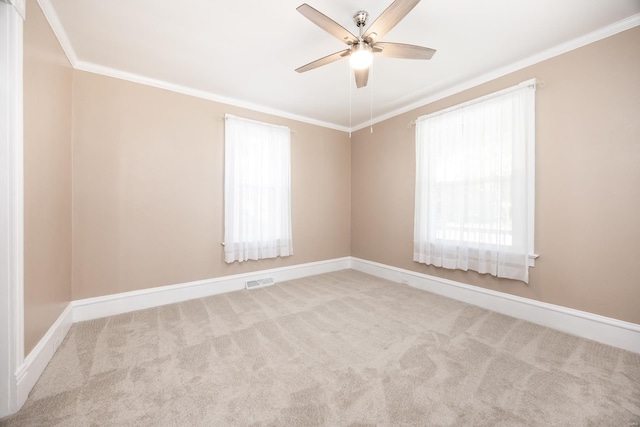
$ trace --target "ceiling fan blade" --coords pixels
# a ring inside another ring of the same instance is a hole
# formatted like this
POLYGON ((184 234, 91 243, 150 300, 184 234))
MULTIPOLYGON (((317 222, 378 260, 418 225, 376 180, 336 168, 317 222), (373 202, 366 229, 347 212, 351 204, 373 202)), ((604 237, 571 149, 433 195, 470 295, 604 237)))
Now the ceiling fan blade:
POLYGON ((350 49, 346 49, 341 51, 331 54, 300 67, 295 70, 296 72, 301 73, 305 72, 336 61, 350 54, 350 49))
POLYGON ((317 10, 305 3, 298 7, 296 10, 315 24, 344 43, 347 44, 353 44, 357 42, 358 38, 345 28, 317 10))
POLYGON ((364 69, 358 69, 354 70, 356 83, 357 88, 361 88, 366 86, 368 82, 369 71, 369 67, 364 69))
POLYGON ((375 43, 375 41, 380 39, 392 29, 397 24, 418 4, 420 0, 396 0, 369 26, 362 38, 370 43, 375 43))
POLYGON ((375 48, 382 48, 381 52, 374 48, 374 54, 381 56, 406 59, 431 59, 436 52, 436 50, 429 48, 420 46, 398 43, 381 42, 376 43, 375 48))

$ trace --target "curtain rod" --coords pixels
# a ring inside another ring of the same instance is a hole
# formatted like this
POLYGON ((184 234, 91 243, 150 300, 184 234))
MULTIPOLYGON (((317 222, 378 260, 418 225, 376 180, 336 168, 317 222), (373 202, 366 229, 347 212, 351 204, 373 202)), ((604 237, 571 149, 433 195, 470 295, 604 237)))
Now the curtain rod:
POLYGON ((219 116, 219 120, 224 120, 228 117, 231 117, 246 121, 264 125, 267 125, 277 127, 283 127, 287 129, 292 133, 296 133, 296 130, 288 127, 288 126, 271 123, 261 121, 242 117, 226 113, 224 114, 219 116))
POLYGON ((410 128, 418 122, 427 118, 442 114, 472 105, 479 102, 509 93, 513 91, 521 89, 525 87, 540 88, 544 88, 545 82, 534 78, 522 82, 516 85, 491 93, 453 106, 448 108, 424 115, 408 123, 407 127, 410 128))

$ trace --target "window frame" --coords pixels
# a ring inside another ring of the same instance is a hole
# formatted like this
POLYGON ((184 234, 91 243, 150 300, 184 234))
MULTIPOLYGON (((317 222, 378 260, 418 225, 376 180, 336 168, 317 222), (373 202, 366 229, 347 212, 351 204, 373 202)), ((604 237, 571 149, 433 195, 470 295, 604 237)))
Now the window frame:
POLYGON ((224 159, 224 199, 223 203, 224 215, 224 258, 227 263, 273 258, 293 255, 293 247, 291 204, 291 130, 287 127, 225 114, 224 159), (272 159, 255 144, 266 144, 265 149, 274 149, 285 150, 272 159), (240 138, 254 138, 248 141, 240 138), (242 173, 248 170, 253 173, 242 173), (271 163, 264 166, 265 161, 271 163))
MULTIPOLYGON (((535 121, 535 93, 533 99, 533 105, 529 107, 533 116, 532 125, 526 128, 526 181, 527 185, 526 196, 527 213, 526 236, 527 242, 526 246, 528 267, 533 267, 539 255, 535 251, 535 121)), ((535 91, 538 82, 534 78, 503 90, 492 93, 418 118, 415 122, 416 126, 416 162, 420 161, 419 157, 418 142, 419 134, 418 127, 427 119, 442 115, 501 96, 507 93, 528 87, 535 91)), ((506 244, 495 243, 500 247, 500 251, 504 251, 514 253, 513 247, 516 239, 512 223, 510 235, 512 243, 506 244)), ((416 185, 429 185, 429 179, 427 175, 419 176, 421 166, 416 163, 416 185)), ((450 246, 455 245, 459 241, 447 239, 446 230, 444 226, 439 228, 442 230, 441 236, 430 241, 440 240, 450 246)), ((499 175, 481 178, 485 181, 494 181, 500 179, 499 175)), ((439 185, 450 185, 455 186, 456 180, 441 181, 439 185)), ((416 216, 419 203, 426 203, 426 201, 419 201, 416 195, 416 216)), ((427 225, 435 233, 439 226, 427 225)), ((462 223, 464 229, 461 233, 468 235, 467 227, 462 223)), ((475 240, 467 238, 464 242, 472 242, 475 240)), ((414 227, 414 236, 417 240, 417 233, 414 227)), ((418 217, 413 219, 418 222, 418 217)), ((510 181, 512 175, 508 175, 510 181)), ((481 229, 483 224, 479 223, 481 229)), ((513 213, 514 206, 511 210, 513 213)))

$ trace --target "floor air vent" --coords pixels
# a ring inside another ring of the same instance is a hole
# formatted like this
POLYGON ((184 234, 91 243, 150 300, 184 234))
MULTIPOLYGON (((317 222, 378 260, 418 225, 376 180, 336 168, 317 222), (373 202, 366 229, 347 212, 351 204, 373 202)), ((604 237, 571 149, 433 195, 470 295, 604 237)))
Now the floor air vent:
POLYGON ((246 289, 251 289, 264 286, 270 285, 274 283, 274 279, 270 277, 261 279, 247 281, 245 284, 246 289))

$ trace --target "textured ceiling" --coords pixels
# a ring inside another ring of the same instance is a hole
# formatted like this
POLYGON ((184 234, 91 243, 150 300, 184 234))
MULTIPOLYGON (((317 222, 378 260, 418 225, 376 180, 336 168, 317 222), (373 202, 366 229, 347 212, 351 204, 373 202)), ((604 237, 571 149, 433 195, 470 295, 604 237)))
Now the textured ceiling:
MULTIPOLYGON (((295 10, 305 0, 243 1, 191 0, 183 2, 160 0, 109 1, 102 0, 38 0, 74 67, 163 87, 215 100, 344 130, 360 128, 370 123, 408 110, 446 93, 469 86, 636 25, 640 24, 640 0, 424 0, 382 40, 427 46, 438 50, 432 60, 426 61, 375 57, 368 87, 356 89, 347 58, 300 75, 294 71, 297 67, 345 48, 343 44, 317 27, 295 10)), ((392 0, 306 0, 309 4, 357 35, 351 16, 362 8, 369 12, 371 22, 390 4, 392 0)))

